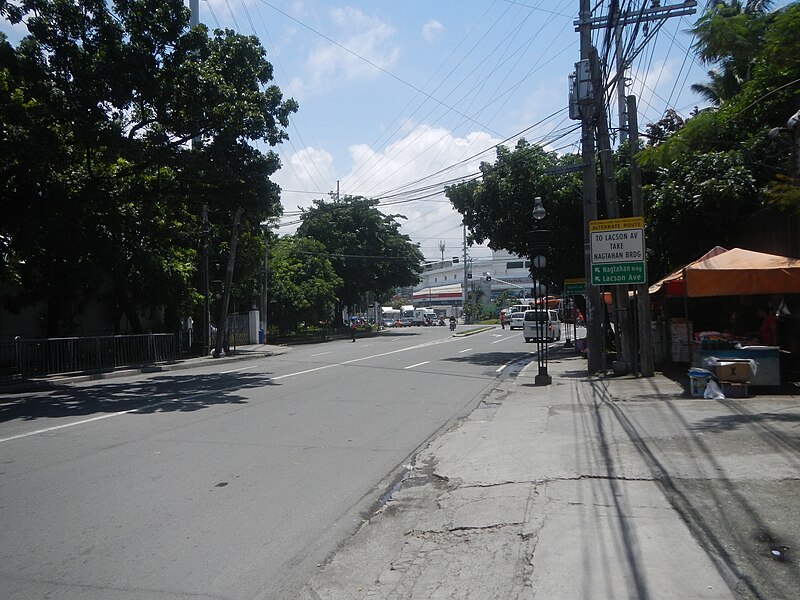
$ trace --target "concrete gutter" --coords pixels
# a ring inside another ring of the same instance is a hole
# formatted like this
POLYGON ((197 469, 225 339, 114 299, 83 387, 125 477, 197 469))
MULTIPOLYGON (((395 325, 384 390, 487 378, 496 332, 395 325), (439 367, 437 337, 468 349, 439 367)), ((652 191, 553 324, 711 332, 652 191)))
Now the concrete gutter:
POLYGON ((474 329, 470 329, 466 331, 457 331, 452 335, 455 337, 465 337, 473 335, 494 329, 496 327, 492 325, 485 325, 487 326, 482 326, 474 329))

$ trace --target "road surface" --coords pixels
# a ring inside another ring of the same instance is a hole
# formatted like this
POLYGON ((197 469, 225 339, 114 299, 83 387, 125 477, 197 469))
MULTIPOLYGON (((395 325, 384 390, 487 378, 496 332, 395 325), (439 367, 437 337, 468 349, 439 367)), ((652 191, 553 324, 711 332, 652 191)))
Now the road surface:
POLYGON ((134 598, 141 600, 290 598, 323 560, 359 526, 403 473, 403 466, 421 446, 473 409, 502 377, 510 377, 532 358, 535 345, 523 343, 521 333, 497 329, 468 337, 454 337, 446 327, 401 329, 373 338, 296 347, 284 355, 249 361, 204 364, 195 369, 69 385, 47 392, 0 396, 0 588, 4 599, 57 598, 71 600, 134 598))

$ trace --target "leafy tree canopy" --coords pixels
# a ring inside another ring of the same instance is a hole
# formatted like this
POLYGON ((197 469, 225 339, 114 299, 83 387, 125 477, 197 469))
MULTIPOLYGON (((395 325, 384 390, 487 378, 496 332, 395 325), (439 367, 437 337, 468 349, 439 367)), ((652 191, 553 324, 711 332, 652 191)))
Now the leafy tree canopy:
POLYGON ((790 135, 769 136, 770 129, 785 126, 789 117, 797 111, 800 86, 800 39, 797 35, 800 25, 800 4, 794 3, 775 11, 767 12, 768 2, 718 3, 703 15, 694 30, 699 39, 695 47, 702 59, 719 67, 719 71, 732 85, 719 95, 716 107, 697 112, 680 127, 673 127, 663 142, 648 147, 638 155, 645 169, 646 184, 644 188, 651 276, 659 274, 695 258, 714 245, 737 243, 729 237, 735 226, 772 202, 799 210, 800 200, 796 186, 790 185, 787 174, 791 172, 792 140, 790 135), (687 231, 703 232, 697 236, 686 235, 687 231))
MULTIPOLYGON (((201 206, 208 205, 212 223, 212 251, 224 248, 233 213, 239 205, 245 210, 243 233, 260 231, 261 223, 280 215, 279 188, 268 179, 280 166, 277 154, 255 150, 248 142, 260 139, 273 146, 285 139, 289 115, 298 109, 294 100, 284 100, 278 88, 269 84, 273 70, 256 38, 218 30, 211 33, 202 25, 189 30, 188 12, 181 0, 77 0, 29 0, 17 3, 0 0, 0 15, 14 23, 24 20, 30 32, 15 49, 0 36, 0 195, 4 219, 0 234, 3 251, 0 278, 17 283, 20 291, 4 300, 13 309, 44 300, 48 306, 48 335, 69 333, 75 313, 92 298, 104 301, 115 324, 124 313, 135 330, 141 327, 138 315, 160 310, 173 324, 178 314, 188 312, 199 298, 195 291, 201 206)), ((263 255, 263 247, 246 246, 263 255)))
POLYGON ((559 157, 556 153, 546 151, 539 146, 520 140, 512 151, 502 146, 497 148, 497 160, 492 164, 484 162, 480 165, 481 179, 448 187, 445 194, 462 217, 470 232, 470 241, 478 243, 488 242, 489 247, 496 250, 503 249, 524 257, 531 257, 530 232, 536 228, 551 230, 548 276, 552 283, 560 284, 564 278, 580 276, 584 271, 583 258, 583 225, 580 175, 573 174, 557 177, 545 175, 545 169, 559 165, 580 163, 580 158, 573 155, 559 157), (547 215, 540 223, 535 222, 533 215, 534 200, 537 196, 542 198, 547 215))
POLYGON ((399 215, 385 215, 377 209, 378 202, 367 198, 347 196, 337 200, 332 194, 330 201, 317 200, 312 207, 304 211, 297 235, 317 240, 323 244, 337 273, 343 282, 336 291, 341 305, 354 307, 360 304, 367 293, 372 293, 379 301, 391 296, 395 288, 418 284, 424 258, 417 245, 412 243, 408 236, 400 233, 399 215))
MULTIPOLYGON (((797 109, 797 96, 800 89, 800 62, 797 58, 800 47, 800 40, 796 33, 800 23, 800 4, 793 3, 780 10, 767 13, 757 12, 754 7, 750 12, 730 12, 721 5, 709 11, 698 22, 698 28, 704 27, 704 23, 713 23, 714 33, 700 38, 697 45, 698 52, 708 60, 720 63, 730 59, 738 62, 737 75, 738 87, 720 101, 718 108, 705 110, 687 120, 682 128, 665 142, 642 153, 640 159, 643 165, 653 167, 667 167, 674 160, 685 159, 698 153, 740 150, 747 152, 746 162, 754 165, 763 161, 765 150, 768 158, 776 155, 776 147, 765 142, 768 131, 774 127, 785 126, 787 120, 797 109), (747 30, 754 32, 746 35, 738 31, 744 26, 740 21, 748 23, 747 30)), ((790 142, 787 136, 782 145, 788 158, 790 142)), ((773 176, 774 170, 765 173, 767 181, 773 176)))
POLYGON ((302 323, 312 325, 322 321, 330 321, 337 300, 336 291, 342 287, 343 282, 337 274, 326 254, 325 247, 321 242, 312 239, 295 236, 286 236, 278 239, 270 248, 269 302, 268 322, 278 326, 282 333, 296 328, 302 323))

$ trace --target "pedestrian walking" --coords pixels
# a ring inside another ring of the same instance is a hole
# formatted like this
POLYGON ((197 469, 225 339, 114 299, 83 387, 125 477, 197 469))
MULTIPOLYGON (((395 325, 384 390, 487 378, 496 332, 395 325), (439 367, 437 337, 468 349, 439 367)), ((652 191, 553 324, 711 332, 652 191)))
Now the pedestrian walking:
POLYGON ((354 343, 356 340, 356 323, 355 321, 351 321, 350 329, 351 329, 352 342, 354 343))

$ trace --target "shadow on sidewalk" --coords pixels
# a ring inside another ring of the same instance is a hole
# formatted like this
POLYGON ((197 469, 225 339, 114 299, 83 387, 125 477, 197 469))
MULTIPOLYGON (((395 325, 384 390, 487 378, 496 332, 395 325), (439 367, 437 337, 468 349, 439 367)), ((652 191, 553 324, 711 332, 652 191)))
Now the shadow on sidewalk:
MULTIPOLYGON (((727 475, 733 467, 729 456, 746 455, 741 445, 786 468, 800 468, 800 441, 797 436, 775 427, 800 422, 800 411, 756 413, 741 401, 698 400, 701 404, 690 406, 685 403, 661 402, 643 410, 655 411, 656 419, 643 420, 638 408, 616 402, 608 391, 615 381, 592 381, 587 394, 580 394, 580 403, 589 409, 583 427, 598 437, 598 454, 610 477, 608 485, 615 492, 617 472, 614 449, 621 442, 609 433, 616 425, 620 426, 646 465, 652 479, 659 487, 740 598, 752 599, 794 597, 799 579, 796 564, 787 554, 797 533, 796 518, 800 510, 797 481, 764 478, 762 473, 735 477, 727 475), (700 407, 719 413, 697 421, 693 419, 700 407), (686 475, 681 463, 691 465, 698 474, 686 475), (672 432, 666 443, 662 430, 672 432)), ((638 556, 627 554, 629 568, 639 598, 650 597, 638 575, 642 567, 638 556)), ((613 492, 614 509, 624 544, 632 543, 624 511, 613 492)))

